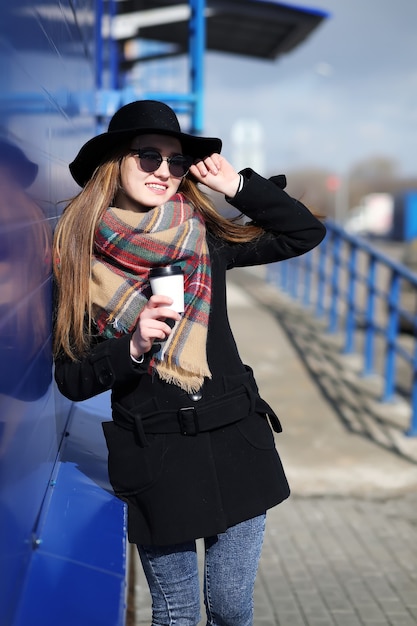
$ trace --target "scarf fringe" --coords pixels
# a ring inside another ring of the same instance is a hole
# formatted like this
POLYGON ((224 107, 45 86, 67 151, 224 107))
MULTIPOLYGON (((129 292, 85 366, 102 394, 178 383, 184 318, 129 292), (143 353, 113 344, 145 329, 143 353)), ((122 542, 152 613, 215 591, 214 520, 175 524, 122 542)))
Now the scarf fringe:
POLYGON ((159 363, 156 367, 159 377, 167 383, 174 384, 190 394, 195 393, 200 390, 204 382, 204 377, 211 378, 211 374, 209 370, 201 371, 201 376, 189 372, 177 366, 167 366, 163 363, 159 363))

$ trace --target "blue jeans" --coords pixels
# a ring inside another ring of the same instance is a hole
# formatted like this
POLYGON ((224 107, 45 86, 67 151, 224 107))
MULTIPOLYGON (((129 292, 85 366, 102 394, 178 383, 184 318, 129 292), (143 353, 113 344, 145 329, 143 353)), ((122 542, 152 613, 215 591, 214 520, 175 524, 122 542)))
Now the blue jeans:
MULTIPOLYGON (((230 528, 224 533, 205 539, 204 594, 208 626, 251 626, 253 622, 253 590, 263 541, 265 526, 265 514, 238 524, 230 528)), ((152 598, 152 626, 196 626, 200 620, 200 590, 195 540, 171 546, 138 546, 139 553, 152 598)))

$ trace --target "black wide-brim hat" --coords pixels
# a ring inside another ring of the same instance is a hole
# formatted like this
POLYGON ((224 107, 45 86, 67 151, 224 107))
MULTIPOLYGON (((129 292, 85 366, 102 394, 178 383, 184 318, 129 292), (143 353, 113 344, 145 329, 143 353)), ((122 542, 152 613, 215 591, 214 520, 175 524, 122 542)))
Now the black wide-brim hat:
POLYGON ((105 162, 106 158, 116 147, 138 135, 145 134, 161 134, 171 136, 179 139, 184 154, 191 156, 196 159, 205 157, 215 152, 220 153, 222 145, 221 139, 196 136, 181 132, 179 122, 175 113, 169 106, 162 102, 151 100, 143 100, 130 103, 120 108, 111 119, 108 127, 108 131, 89 140, 80 150, 73 162, 69 165, 70 171, 75 181, 82 187, 89 181, 98 165, 105 162))

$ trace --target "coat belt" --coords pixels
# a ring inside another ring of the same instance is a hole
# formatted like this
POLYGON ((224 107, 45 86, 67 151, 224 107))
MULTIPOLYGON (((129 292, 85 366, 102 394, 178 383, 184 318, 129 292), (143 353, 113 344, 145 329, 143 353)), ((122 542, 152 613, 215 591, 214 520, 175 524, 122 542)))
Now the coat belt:
POLYGON ((199 433, 214 430, 241 420, 255 411, 255 395, 244 385, 213 400, 197 406, 191 405, 173 409, 164 409, 159 407, 157 399, 150 400, 136 408, 133 412, 123 407, 118 403, 113 404, 113 416, 114 422, 123 428, 136 432, 140 445, 147 446, 146 434, 168 434, 177 433, 187 436, 195 436, 199 433))

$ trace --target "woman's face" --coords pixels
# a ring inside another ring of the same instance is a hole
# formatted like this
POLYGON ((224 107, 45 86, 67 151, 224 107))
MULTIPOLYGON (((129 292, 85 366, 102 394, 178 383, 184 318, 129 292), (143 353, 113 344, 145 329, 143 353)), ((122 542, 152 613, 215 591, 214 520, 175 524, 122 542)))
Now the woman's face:
MULTIPOLYGON (((144 171, 139 156, 133 152, 122 159, 120 173, 121 185, 115 199, 116 206, 123 209, 139 212, 145 212, 169 200, 177 191, 181 182, 181 177, 172 176, 166 159, 162 161, 158 168, 151 172, 144 171)), ((131 145, 131 151, 139 149, 148 151, 157 152, 164 158, 182 154, 182 149, 179 140, 173 137, 155 134, 140 135, 133 139, 131 145)), ((145 161, 152 166, 152 161, 145 161)))

